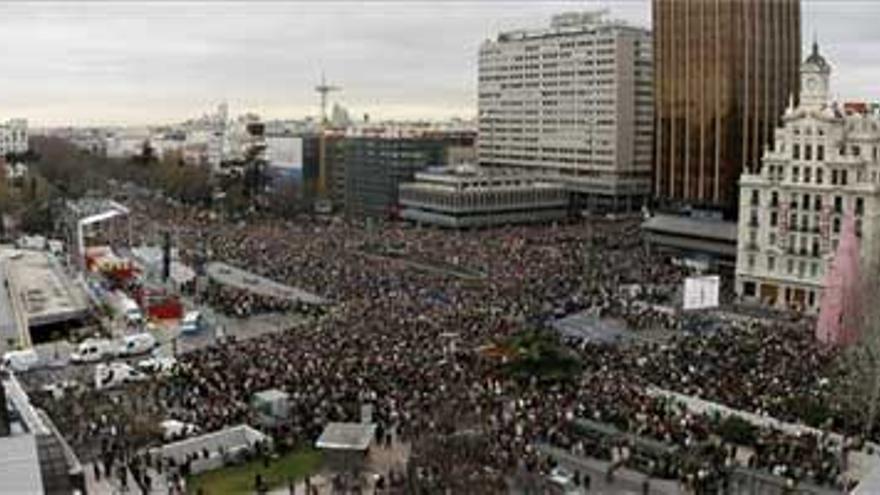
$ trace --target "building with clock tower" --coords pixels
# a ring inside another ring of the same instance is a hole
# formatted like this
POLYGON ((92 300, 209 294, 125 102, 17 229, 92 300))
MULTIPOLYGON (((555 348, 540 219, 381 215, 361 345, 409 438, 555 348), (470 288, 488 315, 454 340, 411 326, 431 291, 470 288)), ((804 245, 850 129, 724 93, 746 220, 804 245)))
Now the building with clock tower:
POLYGON ((775 133, 774 145, 763 153, 761 167, 755 171, 747 171, 740 176, 739 220, 737 232, 736 291, 742 299, 780 308, 798 309, 812 314, 818 312, 826 274, 834 257, 846 216, 853 218, 863 266, 867 260, 878 259, 878 244, 876 237, 880 228, 880 114, 864 105, 840 106, 830 100, 831 66, 820 53, 818 44, 814 43, 810 54, 802 64, 800 102, 796 107, 792 98, 775 133))
POLYGON ((818 43, 814 41, 811 53, 802 65, 801 70, 801 107, 807 109, 820 109, 830 101, 829 88, 831 68, 823 56, 820 55, 819 50, 818 43))

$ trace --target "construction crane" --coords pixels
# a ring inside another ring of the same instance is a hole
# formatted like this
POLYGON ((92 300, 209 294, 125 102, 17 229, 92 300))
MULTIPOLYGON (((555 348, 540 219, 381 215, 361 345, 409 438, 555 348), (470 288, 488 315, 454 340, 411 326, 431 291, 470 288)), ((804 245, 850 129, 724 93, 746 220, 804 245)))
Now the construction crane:
POLYGON ((341 91, 341 87, 329 85, 326 82, 325 76, 322 72, 321 83, 314 89, 320 94, 321 102, 321 120, 319 130, 319 174, 317 188, 317 200, 316 207, 321 210, 328 208, 326 194, 327 186, 326 182, 327 178, 326 162, 325 158, 326 152, 325 133, 325 129, 327 121, 327 114, 326 110, 327 104, 327 97, 330 92, 337 91, 341 91))

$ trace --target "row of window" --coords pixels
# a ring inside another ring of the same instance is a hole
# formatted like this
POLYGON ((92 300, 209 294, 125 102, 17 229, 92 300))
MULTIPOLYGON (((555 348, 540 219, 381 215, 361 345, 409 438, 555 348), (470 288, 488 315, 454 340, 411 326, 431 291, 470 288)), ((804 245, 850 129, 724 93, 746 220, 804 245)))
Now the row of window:
MULTIPOLYGON (((805 260, 796 260, 788 257, 785 261, 785 268, 784 273, 799 278, 804 278, 809 277, 815 279, 821 276, 823 272, 822 263, 817 261, 809 262, 805 260)), ((770 273, 775 273, 777 269, 777 258, 773 255, 768 255, 766 261, 766 271, 770 273)), ((756 264, 756 255, 750 253, 746 259, 746 267, 748 271, 754 271, 756 264)))
MULTIPOLYGON (((826 167, 790 166, 790 182, 797 183, 824 185, 826 167)), ((844 168, 830 168, 829 185, 840 186, 845 186, 849 185, 850 174, 848 170, 844 168)), ((782 165, 768 165, 766 168, 767 177, 775 181, 782 181, 785 174, 786 167, 782 165)), ((865 178, 863 173, 860 171, 856 173, 855 182, 859 183, 863 182, 865 178)), ((876 181, 877 176, 875 171, 871 181, 876 181)))
MULTIPOLYGON (((789 208, 796 210, 799 209, 808 210, 812 207, 816 212, 821 211, 823 206, 823 195, 806 193, 801 195, 796 192, 790 194, 789 208)), ((860 216, 864 213, 865 201, 863 197, 859 196, 854 198, 854 211, 856 215, 860 216)), ((753 208, 762 206, 760 190, 754 189, 751 191, 750 204, 753 208)), ((837 195, 833 197, 833 209, 835 213, 843 213, 844 203, 844 197, 837 195)), ((771 191, 768 207, 772 208, 776 208, 780 206, 780 196, 778 191, 771 191)))
MULTIPOLYGON (((815 161, 821 162, 825 160, 825 146, 821 144, 812 145, 812 144, 793 143, 791 149, 791 156, 792 160, 815 161), (815 148, 815 155, 813 152, 815 148)), ((857 158, 872 158, 876 162, 880 156, 880 150, 876 146, 871 148, 871 153, 864 157, 862 146, 854 144, 847 146, 843 144, 837 148, 837 158, 849 156, 857 158)), ((786 147, 781 141, 779 151, 784 152, 786 147)))

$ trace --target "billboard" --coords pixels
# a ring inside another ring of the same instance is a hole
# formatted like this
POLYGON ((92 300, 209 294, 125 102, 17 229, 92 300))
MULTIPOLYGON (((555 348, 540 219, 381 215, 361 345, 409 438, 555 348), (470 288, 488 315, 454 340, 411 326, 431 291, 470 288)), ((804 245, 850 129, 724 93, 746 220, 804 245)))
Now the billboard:
POLYGON ((689 277, 685 279, 684 286, 683 310, 689 310, 704 309, 715 308, 719 306, 720 280, 720 276, 716 275, 711 276, 689 277))

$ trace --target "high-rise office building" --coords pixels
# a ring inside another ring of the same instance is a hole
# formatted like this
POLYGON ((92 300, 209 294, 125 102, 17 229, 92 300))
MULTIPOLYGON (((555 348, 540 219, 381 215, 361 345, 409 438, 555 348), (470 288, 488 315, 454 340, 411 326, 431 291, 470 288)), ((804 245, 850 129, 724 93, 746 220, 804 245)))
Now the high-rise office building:
POLYGON ((653 129, 653 82, 651 32, 645 29, 605 19, 602 12, 575 13, 556 15, 548 28, 505 32, 482 44, 479 53, 479 126, 478 155, 480 164, 534 172, 543 179, 561 183, 590 205, 637 209, 650 196, 653 129))
POLYGON ((789 101, 798 102, 799 65, 801 58, 801 0, 653 0, 655 103, 654 196, 661 204, 706 207, 736 213, 737 181, 742 171, 759 168, 762 151, 772 145, 776 128, 789 101))

